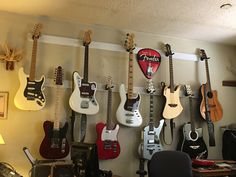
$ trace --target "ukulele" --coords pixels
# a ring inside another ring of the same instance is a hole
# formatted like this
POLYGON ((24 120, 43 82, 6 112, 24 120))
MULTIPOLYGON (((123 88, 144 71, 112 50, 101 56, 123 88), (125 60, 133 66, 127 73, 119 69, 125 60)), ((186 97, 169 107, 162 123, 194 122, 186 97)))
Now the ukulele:
POLYGON ((45 136, 40 146, 40 153, 42 157, 49 159, 56 159, 63 158, 67 156, 69 152, 69 146, 68 142, 66 138, 66 134, 68 129, 68 123, 66 122, 63 127, 60 127, 60 119, 59 121, 60 113, 60 108, 59 103, 61 103, 60 98, 61 100, 61 93, 60 95, 61 90, 60 86, 64 85, 63 84, 62 79, 62 67, 58 66, 55 72, 56 72, 55 85, 56 83, 56 98, 54 118, 54 122, 49 121, 45 121, 43 125, 45 136))
POLYGON ((169 88, 167 85, 164 89, 164 91, 163 93, 166 99, 165 107, 164 108, 163 113, 163 117, 167 119, 172 119, 177 117, 182 112, 183 108, 180 102, 179 95, 180 88, 181 86, 179 85, 175 87, 174 86, 173 68, 173 64, 172 57, 173 54, 171 50, 171 46, 168 44, 166 44, 165 47, 165 55, 169 57, 169 65, 170 79, 170 83, 169 88))
POLYGON ((99 159, 104 159, 102 160, 109 159, 113 159, 119 156, 120 152, 120 145, 117 139, 117 135, 119 130, 119 125, 117 124, 113 125, 112 122, 112 90, 113 86, 111 82, 111 78, 110 77, 107 85, 106 86, 106 90, 107 88, 108 92, 107 119, 106 124, 105 124, 101 122, 96 125, 97 136, 97 140, 96 142, 98 150, 98 155, 99 159))
POLYGON ((148 126, 144 127, 142 134, 143 142, 140 144, 139 151, 141 157, 148 160, 151 160, 153 154, 156 152, 163 150, 163 148, 160 142, 160 133, 164 123, 164 119, 160 120, 159 125, 158 127, 155 127, 155 124, 153 116, 153 93, 155 92, 155 88, 154 87, 151 79, 149 79, 148 82, 147 93, 149 93, 150 97, 150 107, 149 122, 148 126))
POLYGON ((134 34, 129 34, 128 32, 124 46, 127 51, 128 53, 129 51, 129 59, 128 78, 128 93, 126 93, 125 86, 124 84, 121 84, 119 90, 121 101, 118 107, 116 114, 117 119, 120 124, 130 127, 137 127, 141 125, 142 123, 142 119, 141 115, 139 111, 139 106, 141 97, 140 97, 139 93, 134 96, 133 89, 133 60, 134 56, 133 51, 135 49, 134 38, 134 34))
POLYGON ((179 144, 180 148, 177 148, 180 150, 184 152, 188 153, 191 158, 191 159, 202 158, 206 159, 208 155, 208 152, 207 147, 204 141, 202 133, 202 128, 195 128, 194 114, 192 109, 193 107, 192 103, 193 97, 194 96, 190 85, 185 85, 184 88, 185 88, 186 96, 190 97, 189 98, 190 118, 190 122, 184 124, 181 130, 179 144))
POLYGON ((96 92, 97 88, 97 84, 94 82, 88 82, 88 70, 89 56, 88 58, 89 52, 89 45, 91 41, 90 34, 91 36, 91 31, 87 30, 84 35, 83 44, 85 48, 84 63, 84 77, 82 78, 76 70, 73 74, 74 88, 74 89, 70 97, 69 102, 71 109, 78 113, 91 115, 96 114, 99 110, 99 105, 95 97, 96 92))
POLYGON ((202 98, 200 106, 200 112, 203 118, 206 119, 205 111, 206 113, 205 101, 207 98, 210 114, 210 118, 212 122, 220 121, 223 115, 223 111, 221 105, 218 100, 217 96, 217 92, 216 90, 212 90, 211 85, 209 71, 208 61, 209 57, 208 57, 203 49, 200 49, 200 58, 202 61, 205 60, 205 65, 207 82, 205 85, 206 90, 205 91, 203 86, 201 86, 201 92, 202 98), (204 96, 205 94, 206 91, 206 96, 204 96))
POLYGON ((42 109, 45 105, 46 102, 45 97, 43 92, 42 92, 44 88, 43 86, 45 81, 45 77, 43 76, 42 75, 40 80, 35 80, 36 64, 37 44, 37 42, 40 36, 40 31, 42 27, 42 25, 40 24, 36 24, 34 28, 33 36, 32 37, 33 41, 32 56, 31 61, 30 74, 26 75, 23 70, 23 67, 20 68, 18 73, 20 84, 20 86, 15 96, 14 101, 16 107, 22 110, 27 110, 34 111, 42 109))

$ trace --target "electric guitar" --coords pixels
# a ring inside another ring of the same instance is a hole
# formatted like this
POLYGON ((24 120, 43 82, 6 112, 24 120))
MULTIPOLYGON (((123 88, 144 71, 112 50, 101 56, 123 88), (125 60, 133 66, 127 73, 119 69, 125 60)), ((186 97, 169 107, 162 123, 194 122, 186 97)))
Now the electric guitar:
POLYGON ((69 104, 71 108, 71 109, 78 113, 90 115, 96 114, 99 110, 99 105, 95 97, 96 92, 97 88, 97 84, 94 82, 88 82, 88 64, 89 56, 88 58, 89 52, 89 45, 91 41, 90 34, 91 36, 91 30, 90 32, 89 30, 85 32, 84 37, 83 44, 85 48, 84 63, 84 77, 82 78, 76 70, 73 74, 74 89, 71 96, 70 95, 69 104))
POLYGON ((164 119, 161 119, 157 128, 155 127, 155 123, 153 117, 153 93, 155 92, 155 88, 154 87, 151 78, 149 81, 148 79, 148 84, 147 93, 149 93, 150 97, 150 108, 149 121, 149 125, 145 127, 144 128, 142 133, 143 141, 140 145, 141 146, 139 151, 141 157, 148 160, 151 160, 153 154, 156 152, 163 150, 163 148, 160 142, 160 133, 162 129, 164 123, 164 119))
POLYGON ((40 36, 40 31, 42 27, 42 25, 40 24, 36 24, 35 27, 32 38, 33 39, 33 43, 32 56, 31 61, 30 74, 28 75, 25 74, 22 67, 20 68, 18 73, 20 84, 20 86, 15 96, 14 101, 16 107, 22 110, 27 110, 34 111, 42 109, 45 105, 46 102, 45 97, 43 91, 44 87, 43 86, 45 81, 45 77, 43 75, 40 80, 35 80, 36 62, 37 46, 37 42, 40 36))
POLYGON ((60 99, 61 97, 61 93, 60 95, 61 90, 60 86, 63 85, 62 78, 62 68, 60 65, 56 70, 56 74, 55 83, 57 87, 56 88, 56 98, 54 118, 54 122, 49 121, 45 121, 43 125, 45 136, 40 146, 40 153, 42 157, 49 159, 56 159, 63 158, 67 156, 69 152, 69 145, 66 136, 68 128, 68 123, 66 122, 62 128, 60 125, 60 119, 59 121, 60 113, 60 108, 59 104, 61 103, 60 99))
POLYGON ((118 107, 116 114, 117 119, 120 124, 130 127, 137 127, 141 125, 142 123, 142 119, 141 115, 139 111, 139 106, 141 98, 139 94, 134 95, 133 90, 133 60, 134 56, 133 51, 135 48, 134 39, 134 35, 128 33, 126 39, 124 46, 127 51, 128 53, 129 51, 129 56, 128 85, 128 93, 126 93, 125 86, 124 84, 121 84, 119 90, 121 101, 118 107))
POLYGON ((111 82, 111 78, 110 77, 108 84, 107 83, 106 88, 108 91, 108 103, 107 108, 108 106, 107 113, 107 120, 106 124, 105 124, 101 122, 96 125, 97 136, 97 140, 96 142, 98 150, 98 155, 99 159, 104 159, 102 160, 109 159, 113 159, 119 156, 120 152, 120 145, 117 139, 117 135, 119 130, 119 125, 117 124, 114 125, 112 122, 112 90, 113 86, 111 82))
POLYGON ((210 114, 211 121, 213 121, 213 122, 221 120, 221 119, 223 115, 223 111, 221 105, 218 100, 217 96, 217 92, 216 90, 212 90, 211 85, 209 71, 208 61, 209 57, 208 57, 203 49, 200 49, 200 58, 202 61, 205 60, 205 66, 206 72, 207 82, 205 85, 206 89, 205 91, 203 86, 201 86, 201 90, 202 100, 200 106, 200 111, 203 118, 206 119, 206 115, 205 114, 206 110, 205 105, 205 99, 209 100, 208 101, 210 114), (204 92, 206 92, 206 97, 204 96, 204 92))
POLYGON ((163 93, 166 99, 165 107, 164 108, 163 113, 163 117, 167 119, 177 118, 176 117, 182 112, 183 108, 180 102, 179 96, 180 88, 181 86, 179 85, 175 87, 174 86, 173 68, 173 64, 172 57, 173 54, 171 50, 171 46, 168 44, 166 44, 165 47, 165 55, 168 56, 169 56, 169 62, 170 80, 170 87, 166 86, 163 93))
POLYGON ((207 147, 204 141, 202 133, 202 128, 195 128, 194 114, 192 108, 193 108, 192 101, 194 94, 193 96, 192 90, 190 85, 185 85, 185 89, 186 95, 187 96, 189 97, 190 117, 190 123, 185 123, 183 126, 182 131, 180 135, 180 140, 179 142, 180 150, 189 154, 189 156, 193 159, 198 158, 202 158, 206 159, 208 155, 208 152, 207 147))

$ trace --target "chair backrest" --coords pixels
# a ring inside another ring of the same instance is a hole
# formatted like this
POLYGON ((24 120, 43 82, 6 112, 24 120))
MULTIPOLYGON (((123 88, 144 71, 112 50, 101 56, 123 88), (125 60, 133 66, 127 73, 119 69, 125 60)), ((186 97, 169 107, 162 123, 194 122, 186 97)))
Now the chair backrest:
POLYGON ((188 154, 184 152, 178 151, 171 151, 167 150, 169 151, 163 151, 157 152, 153 155, 151 159, 148 163, 148 176, 151 177, 192 177, 192 163, 190 158, 188 154))

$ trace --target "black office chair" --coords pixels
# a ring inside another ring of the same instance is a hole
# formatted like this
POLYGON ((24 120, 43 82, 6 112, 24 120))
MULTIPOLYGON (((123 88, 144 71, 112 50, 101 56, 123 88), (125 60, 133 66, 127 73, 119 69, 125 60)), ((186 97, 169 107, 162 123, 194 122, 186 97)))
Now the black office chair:
POLYGON ((188 154, 184 152, 178 151, 173 151, 167 150, 169 151, 163 151, 157 152, 153 155, 151 159, 148 163, 148 176, 151 177, 192 177, 192 163, 190 158, 188 154))

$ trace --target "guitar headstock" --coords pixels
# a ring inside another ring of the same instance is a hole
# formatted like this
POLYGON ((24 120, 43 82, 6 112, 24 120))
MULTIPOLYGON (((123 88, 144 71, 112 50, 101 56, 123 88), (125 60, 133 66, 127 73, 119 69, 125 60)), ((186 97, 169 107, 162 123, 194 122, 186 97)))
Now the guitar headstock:
POLYGON ((191 97, 193 96, 193 92, 191 88, 191 85, 184 85, 185 93, 186 96, 191 97))
POLYGON ((126 50, 126 51, 131 52, 135 49, 135 45, 136 45, 134 42, 134 37, 135 37, 133 33, 127 33, 126 38, 124 45, 124 46, 126 50))
POLYGON ((112 82, 112 78, 113 77, 109 76, 107 78, 107 83, 105 87, 106 90, 112 89, 114 87, 112 82))
POLYGON ((172 47, 168 44, 165 44, 165 49, 164 47, 165 55, 166 57, 171 56, 175 53, 172 53, 171 48, 172 47))
POLYGON ((153 83, 152 79, 148 79, 147 83, 148 81, 146 89, 147 93, 152 94, 156 91, 156 90, 153 83))
POLYGON ((86 30, 88 31, 85 31, 83 40, 83 44, 84 46, 88 46, 91 42, 91 35, 92 31, 90 30, 86 30))
POLYGON ((204 61, 203 60, 211 59, 209 57, 208 58, 204 49, 199 49, 200 59, 200 60, 204 61))
POLYGON ((39 38, 41 34, 41 32, 40 32, 42 28, 42 24, 40 23, 36 24, 35 25, 33 31, 32 39, 35 40, 39 38))
POLYGON ((61 66, 57 66, 59 67, 55 68, 55 77, 54 81, 56 85, 63 85, 63 70, 61 66))

